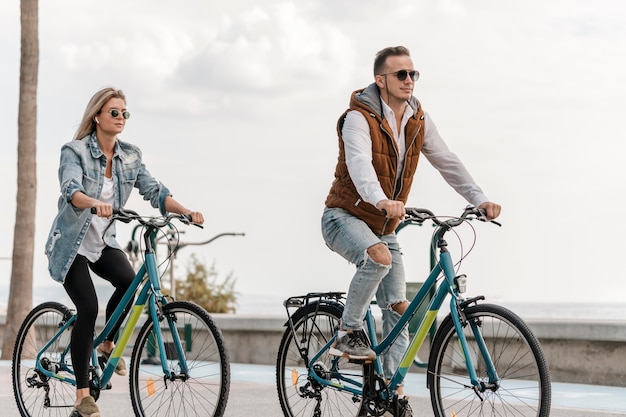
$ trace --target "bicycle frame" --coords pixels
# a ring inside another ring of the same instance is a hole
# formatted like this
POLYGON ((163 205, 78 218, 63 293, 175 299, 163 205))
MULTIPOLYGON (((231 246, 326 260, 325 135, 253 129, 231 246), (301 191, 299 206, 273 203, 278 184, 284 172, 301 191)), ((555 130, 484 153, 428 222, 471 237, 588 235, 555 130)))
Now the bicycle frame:
MULTIPOLYGON (((155 339, 158 345, 163 372, 168 377, 172 375, 166 356, 164 344, 159 322, 157 303, 166 304, 168 299, 161 293, 160 279, 154 250, 151 240, 153 230, 147 230, 144 235, 145 248, 145 261, 136 274, 130 286, 103 329, 94 338, 91 362, 100 383, 100 389, 105 389, 110 381, 117 365, 147 304, 150 319, 154 324, 155 339), (107 336, 123 314, 124 307, 136 296, 136 300, 118 339, 115 347, 103 370, 98 365, 98 360, 96 348, 107 336)), ((76 319, 74 314, 57 332, 39 352, 36 357, 36 368, 48 377, 58 379, 76 386, 76 380, 58 374, 59 368, 55 372, 47 370, 42 366, 41 356, 55 341, 60 335, 71 327, 76 319)), ((173 324, 169 324, 182 371, 187 372, 187 364, 180 338, 173 324)), ((69 343, 62 354, 63 360, 69 351, 69 343)), ((62 370, 73 374, 72 369, 66 368, 62 370)))
MULTIPOLYGON (((439 260, 435 265, 423 285, 411 301, 407 309, 391 331, 389 335, 378 343, 376 333, 375 320, 369 307, 365 319, 365 327, 371 343, 371 348, 377 355, 374 365, 374 369, 379 376, 383 374, 380 355, 387 350, 415 315, 432 288, 436 287, 438 278, 443 273, 444 278, 437 288, 419 325, 397 369, 388 384, 389 392, 393 393, 404 380, 410 368, 417 353, 425 341, 429 331, 436 319, 437 315, 447 296, 451 295, 450 306, 450 311, 461 347, 471 382, 479 390, 484 389, 477 377, 464 332, 460 309, 462 302, 456 280, 456 275, 452 258, 442 238, 443 232, 437 240, 440 254, 439 260)), ((480 349, 482 356, 486 363, 490 384, 496 384, 499 379, 483 338, 475 324, 469 323, 480 349)), ((350 383, 347 385, 329 381, 322 378, 314 372, 308 372, 320 384, 333 386, 355 394, 362 394, 362 384, 338 373, 335 374, 340 380, 350 383)), ((329 349, 336 339, 336 334, 326 344, 308 363, 316 363, 323 353, 329 349)))

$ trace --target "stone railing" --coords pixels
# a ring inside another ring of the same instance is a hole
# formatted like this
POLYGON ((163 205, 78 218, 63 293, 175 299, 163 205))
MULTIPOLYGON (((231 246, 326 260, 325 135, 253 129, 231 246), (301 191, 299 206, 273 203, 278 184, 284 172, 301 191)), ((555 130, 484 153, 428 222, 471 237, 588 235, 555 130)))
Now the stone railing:
MULTIPOLYGON (((528 324, 540 340, 551 370, 551 374, 553 382, 563 382, 626 387, 626 321, 581 321, 527 320, 528 324)), ((213 318, 222 331, 231 362, 240 363, 275 365, 277 351, 284 331, 285 317, 273 316, 256 316, 213 314, 213 318)), ((4 334, 5 315, 0 315, 0 338, 4 334)), ((422 368, 414 367, 413 372, 424 372, 422 368)), ((101 318, 97 325, 102 325, 101 318)), ((129 350, 125 355, 131 355, 129 350)))

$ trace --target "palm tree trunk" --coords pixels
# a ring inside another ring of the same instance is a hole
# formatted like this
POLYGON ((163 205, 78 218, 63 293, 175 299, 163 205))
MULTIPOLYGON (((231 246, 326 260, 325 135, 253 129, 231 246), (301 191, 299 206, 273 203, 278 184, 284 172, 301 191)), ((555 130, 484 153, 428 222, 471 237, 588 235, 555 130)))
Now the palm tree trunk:
POLYGON ((38 0, 21 0, 21 52, 18 127, 18 164, 16 208, 11 278, 6 322, 1 359, 11 359, 17 331, 23 320, 32 307, 33 265, 35 226, 36 186, 36 144, 37 110, 37 89, 39 54, 38 33, 38 0))

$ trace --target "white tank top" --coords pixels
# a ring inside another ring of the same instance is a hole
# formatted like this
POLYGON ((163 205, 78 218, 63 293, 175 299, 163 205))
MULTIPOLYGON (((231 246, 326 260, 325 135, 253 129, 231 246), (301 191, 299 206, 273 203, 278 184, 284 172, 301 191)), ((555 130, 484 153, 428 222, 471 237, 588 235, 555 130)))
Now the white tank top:
MULTIPOLYGON (((111 220, 93 215, 92 221, 78 251, 79 254, 84 256, 91 262, 95 262, 100 258, 102 251, 106 246, 103 240, 103 235, 111 220)), ((99 200, 102 202, 113 205, 114 201, 114 185, 113 178, 109 178, 105 177, 102 191, 99 200)))

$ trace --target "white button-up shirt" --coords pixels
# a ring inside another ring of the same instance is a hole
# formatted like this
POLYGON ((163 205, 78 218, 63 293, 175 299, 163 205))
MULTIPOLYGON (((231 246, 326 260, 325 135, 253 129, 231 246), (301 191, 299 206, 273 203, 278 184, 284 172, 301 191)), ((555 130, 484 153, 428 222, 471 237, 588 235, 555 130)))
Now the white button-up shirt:
MULTIPOLYGON (((375 206, 379 201, 391 198, 385 195, 383 191, 372 163, 372 145, 369 126, 363 114, 358 111, 349 111, 346 116, 342 131, 347 167, 351 178, 359 194, 363 200, 375 206)), ((451 186, 471 204, 477 207, 482 203, 490 201, 475 182, 457 155, 452 152, 441 137, 434 123, 428 114, 424 112, 425 120, 425 129, 423 146, 421 152, 428 160, 434 168, 438 170, 447 183, 451 186)), ((405 127, 409 118, 414 114, 414 109, 407 105, 401 123, 400 131, 398 133, 395 115, 390 107, 383 101, 383 112, 386 119, 392 121, 390 125, 398 150, 398 177, 401 174, 406 152, 405 145, 405 127)))

